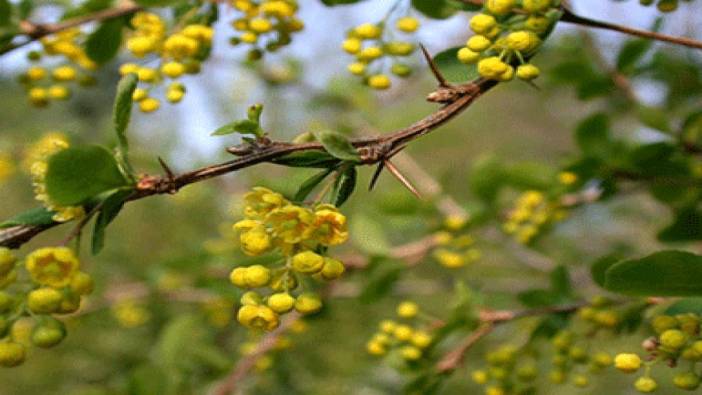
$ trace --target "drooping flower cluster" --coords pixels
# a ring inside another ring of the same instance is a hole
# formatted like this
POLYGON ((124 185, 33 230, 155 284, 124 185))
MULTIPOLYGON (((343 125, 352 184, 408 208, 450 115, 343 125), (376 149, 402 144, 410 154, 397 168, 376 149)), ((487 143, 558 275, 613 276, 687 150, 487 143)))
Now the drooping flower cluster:
POLYGON ((233 225, 239 233, 241 250, 248 256, 256 256, 275 251, 283 257, 275 263, 279 267, 271 268, 261 265, 234 268, 229 278, 235 286, 245 289, 268 288, 271 292, 267 295, 251 290, 242 296, 237 318, 240 323, 250 328, 271 330, 279 326, 279 315, 295 310, 303 314, 313 314, 323 307, 319 296, 312 292, 303 292, 293 295, 293 291, 302 286, 300 277, 307 276, 320 280, 333 280, 340 277, 345 270, 343 263, 326 255, 327 248, 344 243, 348 238, 346 217, 330 204, 323 204, 310 208, 292 204, 280 194, 259 186, 245 195, 244 219, 233 225))
POLYGON ((82 85, 90 85, 94 83, 93 71, 97 68, 97 64, 88 57, 82 45, 87 36, 80 28, 70 28, 41 39, 42 50, 29 52, 27 57, 33 64, 25 73, 20 76, 20 80, 25 86, 30 103, 37 107, 45 107, 53 100, 67 100, 71 95, 70 85, 76 82, 82 85), (50 68, 38 65, 44 56, 63 58, 59 64, 50 68))
POLYGON ((471 373, 471 377, 474 382, 485 387, 485 394, 495 395, 535 393, 534 381, 537 379, 539 371, 537 366, 532 357, 512 344, 504 344, 497 347, 485 355, 485 360, 488 368, 475 370, 471 373))
POLYGON ((304 29, 304 23, 296 15, 299 7, 297 0, 233 0, 233 7, 243 15, 230 22, 233 29, 239 33, 229 40, 232 45, 244 44, 251 46, 248 55, 249 60, 257 60, 262 57, 265 52, 274 52, 281 48, 290 44, 292 40, 292 35, 304 29))
POLYGON ((420 360, 425 354, 426 349, 432 344, 433 339, 430 333, 421 327, 419 318, 420 312, 419 306, 413 302, 406 301, 399 304, 396 311, 399 320, 385 320, 380 323, 378 332, 374 334, 366 344, 366 349, 369 354, 376 356, 384 356, 390 353, 396 353, 404 360, 410 363, 420 360))
POLYGON ((702 375, 699 368, 702 361, 702 336, 700 332, 700 323, 702 319, 698 314, 690 313, 672 315, 656 315, 651 321, 651 326, 656 335, 645 340, 642 345, 647 355, 644 359, 635 353, 626 353, 618 354, 615 359, 615 365, 617 369, 625 373, 635 373, 645 367, 644 374, 635 381, 634 386, 640 393, 654 393, 658 388, 658 383, 652 376, 652 368, 656 365, 664 364, 671 367, 679 367, 673 378, 673 384, 678 388, 689 391, 697 391, 702 383, 702 375))
POLYGON ((408 77, 412 71, 412 67, 405 62, 397 59, 407 57, 414 53, 417 47, 414 43, 401 39, 394 39, 394 35, 399 33, 405 35, 414 33, 419 27, 420 23, 416 18, 409 16, 403 16, 393 21, 392 19, 375 24, 365 23, 355 27, 347 32, 347 36, 342 45, 343 50, 356 57, 356 61, 348 65, 348 71, 353 74, 362 77, 365 83, 372 88, 380 90, 388 89, 392 83, 387 73, 386 65, 388 59, 392 64, 389 71, 400 78, 408 77), (394 29, 388 27, 394 25, 394 29))
POLYGON ((515 77, 527 81, 531 81, 539 76, 541 70, 527 61, 541 45, 543 37, 552 27, 556 21, 548 15, 559 10, 560 0, 524 0, 520 2, 516 0, 489 0, 484 3, 483 11, 473 16, 469 23, 471 30, 475 33, 457 53, 458 60, 466 64, 477 64, 478 73, 484 78, 500 81, 510 81, 515 77))
POLYGON ((19 365, 25 360, 27 347, 32 346, 50 348, 60 343, 67 333, 62 322, 56 319, 54 315, 75 313, 80 307, 81 297, 92 292, 93 282, 89 275, 79 270, 80 263, 71 249, 64 247, 48 247, 35 250, 26 257, 24 267, 33 286, 28 291, 26 286, 16 286, 18 274, 17 260, 10 250, 0 247, 0 331, 3 335, 0 341, 0 366, 11 367, 19 365))
POLYGON ((475 241, 466 228, 469 222, 468 218, 464 216, 450 216, 445 218, 442 230, 434 234, 435 241, 437 248, 433 251, 432 256, 438 263, 447 268, 453 269, 460 268, 473 263, 481 258, 481 254, 480 250, 474 247, 475 241))
POLYGON ((31 175, 34 188, 35 198, 39 201, 49 210, 55 212, 53 220, 59 222, 66 222, 84 215, 84 211, 82 207, 78 206, 59 206, 52 202, 46 191, 45 179, 48 168, 48 161, 51 156, 64 149, 68 148, 69 144, 67 137, 63 133, 52 132, 45 135, 37 142, 28 147, 25 153, 23 163, 25 168, 31 175))
POLYGON ((142 85, 136 89, 132 98, 139 103, 140 110, 147 113, 155 111, 160 107, 160 100, 152 96, 152 90, 166 79, 170 80, 166 88, 165 99, 171 103, 177 103, 182 100, 186 92, 185 86, 178 79, 186 74, 195 74, 199 72, 201 62, 209 56, 214 32, 210 26, 195 23, 176 27, 173 32, 168 33, 166 24, 161 17, 155 14, 146 12, 139 12, 132 17, 131 21, 134 31, 126 42, 127 49, 137 58, 143 58, 149 55, 159 56, 159 63, 157 67, 141 66, 135 63, 125 63, 120 68, 120 74, 136 73, 142 85))
POLYGON ((567 213, 561 206, 558 200, 551 199, 542 192, 534 190, 530 190, 525 192, 517 199, 515 207, 507 213, 507 219, 503 226, 503 230, 508 234, 513 235, 518 242, 524 244, 528 244, 544 230, 551 225, 562 220, 566 217, 567 213))

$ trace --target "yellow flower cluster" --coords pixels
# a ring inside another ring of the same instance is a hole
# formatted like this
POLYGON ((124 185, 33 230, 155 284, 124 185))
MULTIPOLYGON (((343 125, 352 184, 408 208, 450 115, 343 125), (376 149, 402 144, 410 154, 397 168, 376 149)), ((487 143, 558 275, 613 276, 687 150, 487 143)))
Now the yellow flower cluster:
POLYGON ((414 33, 419 27, 420 23, 415 17, 405 16, 394 21, 395 30, 387 29, 386 21, 377 24, 365 23, 355 27, 347 32, 347 36, 342 45, 343 50, 349 54, 355 56, 356 61, 348 65, 347 69, 351 74, 359 76, 372 88, 380 90, 388 89, 393 84, 383 68, 386 63, 380 60, 391 59, 392 63, 390 70, 392 74, 402 78, 409 76, 413 69, 406 63, 395 59, 410 56, 416 49, 416 45, 412 42, 391 39, 392 34, 398 32, 407 34, 414 33))
POLYGON ((152 89, 166 79, 171 80, 166 89, 165 96, 166 100, 171 103, 179 103, 187 93, 185 87, 178 79, 185 74, 197 74, 200 70, 200 63, 208 54, 212 44, 213 30, 210 26, 199 24, 189 24, 167 35, 166 23, 158 15, 146 12, 139 12, 133 16, 131 22, 135 29, 132 35, 127 40, 126 46, 135 57, 142 58, 148 55, 155 55, 159 57, 159 66, 153 68, 139 65, 135 63, 126 63, 121 66, 119 71, 121 75, 136 73, 143 86, 136 89, 133 95, 133 100, 138 102, 141 111, 147 113, 156 111, 160 106, 160 100, 150 95, 152 89))
POLYGON ((481 257, 481 251, 474 247, 475 241, 471 235, 465 229, 468 223, 468 218, 461 216, 450 216, 444 219, 444 229, 434 234, 435 242, 437 246, 432 255, 439 264, 450 269, 460 268, 478 261, 481 257))
POLYGON ((38 141, 27 148, 24 155, 23 164, 25 168, 31 175, 34 188, 35 198, 39 201, 49 210, 55 212, 53 220, 59 222, 66 222, 83 216, 84 212, 83 208, 79 206, 59 206, 53 203, 46 192, 45 178, 48 167, 48 161, 51 156, 64 149, 68 148, 69 144, 67 137, 64 134, 56 132, 51 132, 46 134, 38 141))
POLYGON ((65 326, 51 315, 75 313, 80 306, 81 297, 92 292, 93 286, 92 278, 88 274, 79 271, 79 261, 70 249, 63 247, 55 248, 41 248, 30 253, 25 259, 25 268, 34 286, 29 290, 24 287, 13 287, 11 292, 9 288, 17 281, 18 275, 17 260, 10 250, 0 247, 0 334, 0 366, 8 367, 17 366, 24 361, 27 347, 32 345, 43 348, 50 348, 60 343, 66 336, 65 326))
POLYGON ((488 366, 484 369, 474 370, 471 374, 471 378, 475 383, 485 387, 485 394, 494 395, 503 395, 523 392, 512 392, 513 387, 525 389, 523 393, 530 393, 529 389, 533 390, 533 384, 539 373, 536 365, 532 360, 520 361, 523 355, 517 347, 508 344, 498 346, 495 350, 490 352, 485 355, 485 360, 488 366))
POLYGON ((151 315, 148 309, 136 301, 129 299, 116 302, 111 309, 111 313, 118 323, 121 326, 129 329, 138 327, 143 325, 149 321, 151 317, 151 315))
POLYGON ((558 202, 552 202, 540 191, 531 190, 523 193, 516 201, 516 206, 507 214, 507 219, 503 226, 503 230, 507 233, 514 236, 519 243, 528 244, 542 231, 551 224, 563 220, 567 214, 565 210, 561 208, 558 202))
POLYGON ((344 243, 348 239, 347 218, 332 205, 324 204, 309 208, 292 204, 281 195, 266 188, 257 187, 245 195, 244 219, 233 225, 238 232, 242 251, 248 256, 258 256, 275 250, 283 256, 282 265, 272 270, 262 264, 235 268, 230 275, 231 282, 239 288, 248 289, 267 287, 272 291, 270 295, 264 296, 255 291, 246 292, 241 299, 242 306, 238 311, 237 318, 240 323, 250 328, 272 330, 279 325, 279 315, 287 313, 293 309, 303 314, 315 313, 321 309, 323 303, 315 293, 304 292, 294 297, 291 292, 299 286, 298 276, 308 276, 320 280, 333 280, 340 277, 345 270, 343 262, 325 255, 327 248, 344 243))
POLYGON ((88 36, 78 28, 71 28, 41 39, 42 52, 35 51, 28 53, 28 59, 33 63, 39 62, 43 55, 63 58, 63 62, 56 67, 48 68, 38 65, 30 66, 20 79, 25 86, 29 102, 36 107, 45 107, 53 100, 63 101, 71 97, 70 84, 77 82, 83 85, 91 85, 95 79, 89 74, 97 68, 97 64, 88 57, 81 45, 82 41, 88 36))
POLYGON ((414 302, 404 301, 397 306, 396 313, 400 320, 385 320, 380 323, 378 332, 374 334, 366 344, 366 349, 368 353, 374 356, 382 356, 394 351, 404 360, 410 363, 420 360, 425 354, 425 350, 432 344, 433 338, 431 334, 426 330, 418 327, 418 320, 420 313, 420 309, 414 302))
POLYGON ((246 44, 251 47, 248 56, 249 60, 257 60, 261 58, 265 51, 274 52, 281 48, 290 44, 293 34, 303 30, 305 24, 295 15, 298 11, 298 2, 294 0, 233 0, 233 7, 242 14, 232 21, 231 25, 238 34, 229 40, 232 45, 246 44))
POLYGON ((465 64, 477 64, 478 73, 484 78, 500 81, 510 81, 515 77, 527 81, 531 81, 539 76, 541 70, 526 61, 541 45, 541 35, 548 31, 552 22, 544 15, 549 11, 557 9, 559 1, 555 0, 527 0, 520 2, 513 0, 492 0, 485 2, 483 12, 474 15, 469 23, 471 29, 475 34, 467 40, 466 45, 458 51, 457 56, 460 61, 465 64), (514 18, 518 18, 521 22, 516 24, 514 18), (511 64, 519 63, 516 69, 511 64))
POLYGON ((12 158, 9 154, 4 152, 0 152, 0 184, 4 182, 8 179, 15 173, 16 167, 14 162, 12 158))
POLYGON ((615 361, 615 367, 625 373, 634 373, 639 371, 642 366, 646 366, 644 374, 635 381, 634 386, 639 392, 646 393, 655 392, 658 388, 658 383, 651 376, 651 368, 657 364, 663 364, 670 367, 684 366, 673 377, 673 384, 678 388, 689 391, 696 391, 702 383, 702 377, 699 373, 699 366, 702 362, 702 336, 700 332, 702 317, 694 313, 684 313, 673 316, 664 314, 654 316, 651 321, 651 327, 656 335, 644 341, 642 346, 648 355, 644 360, 652 362, 642 362, 642 358, 637 353, 623 353, 616 356, 615 361))

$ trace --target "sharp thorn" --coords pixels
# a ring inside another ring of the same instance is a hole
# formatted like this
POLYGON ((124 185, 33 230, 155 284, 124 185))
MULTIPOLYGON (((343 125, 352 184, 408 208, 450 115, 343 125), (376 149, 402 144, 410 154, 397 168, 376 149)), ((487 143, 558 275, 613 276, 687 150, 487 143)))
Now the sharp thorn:
POLYGON ((384 162, 380 162, 377 167, 373 175, 369 185, 369 190, 370 192, 374 188, 385 165, 384 162))
POLYGON ((174 174, 170 168, 161 157, 158 157, 158 160, 162 168, 165 172, 169 181, 171 181, 175 178, 174 174))
POLYGON ((400 183, 404 186, 419 199, 423 199, 421 195, 417 190, 401 172, 388 160, 384 160, 383 162, 385 166, 391 174, 397 178, 400 183))
POLYGON ((441 73, 433 59, 424 45, 420 43, 419 45, 424 56, 429 66, 432 73, 437 80, 440 87, 449 87, 450 85, 441 73))

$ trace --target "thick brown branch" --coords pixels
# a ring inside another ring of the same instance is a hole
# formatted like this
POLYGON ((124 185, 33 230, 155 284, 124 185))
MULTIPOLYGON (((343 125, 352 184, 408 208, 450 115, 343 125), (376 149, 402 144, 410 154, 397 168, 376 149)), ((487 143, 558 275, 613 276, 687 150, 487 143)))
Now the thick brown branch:
MULTIPOLYGON (((358 149, 364 164, 370 165, 380 162, 400 151, 410 142, 429 133, 459 114, 483 94, 495 86, 497 82, 483 79, 479 79, 473 82, 453 87, 440 88, 441 91, 452 91, 453 100, 425 118, 405 128, 386 135, 354 139, 350 142, 358 149)), ((295 152, 316 150, 325 151, 324 147, 318 142, 296 144, 272 141, 257 147, 252 151, 234 160, 202 168, 173 177, 169 176, 151 176, 141 179, 136 190, 129 200, 138 200, 149 196, 174 193, 184 186, 233 172, 238 170, 278 159, 295 152)), ((54 223, 41 226, 17 226, 0 231, 0 246, 17 248, 41 232, 60 224, 54 223)), ((232 148, 229 152, 241 152, 232 148)))

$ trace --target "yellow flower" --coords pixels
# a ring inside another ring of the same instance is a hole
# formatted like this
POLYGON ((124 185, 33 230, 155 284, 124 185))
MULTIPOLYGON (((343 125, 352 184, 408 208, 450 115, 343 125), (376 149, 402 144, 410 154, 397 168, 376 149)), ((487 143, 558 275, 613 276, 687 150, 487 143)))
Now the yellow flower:
POLYGON ((517 4, 515 0, 488 0, 485 4, 486 9, 490 12, 496 15, 504 15, 512 11, 513 7, 517 4))
POLYGON ((117 303, 112 309, 112 314, 121 326, 127 328, 134 328, 142 325, 149 321, 151 316, 148 310, 144 307, 131 300, 125 300, 117 303))
POLYGON ((297 206, 289 205, 284 207, 276 208, 267 215, 265 220, 272 228, 274 236, 284 243, 289 244, 294 244, 299 243, 308 238, 314 229, 313 226, 315 220, 315 216, 310 210, 297 206))
POLYGON ((165 63, 161 67, 161 72, 165 75, 171 78, 175 78, 179 77, 185 73, 185 67, 182 63, 173 61, 165 63))
POLYGON ((480 59, 480 53, 473 51, 468 48, 464 47, 458 50, 457 56, 458 60, 462 63, 467 64, 472 64, 476 62, 480 59))
POLYGON ((324 265, 320 273, 322 278, 326 280, 333 280, 339 278, 345 272, 345 268, 342 262, 336 259, 325 257, 324 260, 324 265))
POLYGON ((404 318, 412 318, 416 316, 419 312, 419 308, 417 304, 410 301, 406 301, 399 304, 396 311, 398 316, 404 318))
POLYGON ((324 265, 324 258, 321 256, 313 252, 308 250, 309 251, 304 251, 294 255, 291 261, 291 265, 294 270, 301 273, 310 274, 316 273, 320 271, 324 265))
POLYGON ((26 257, 26 266, 29 273, 33 280, 39 284, 59 288, 70 284, 72 278, 79 266, 79 262, 72 250, 66 247, 45 247, 34 251, 26 257))
POLYGON ((329 246, 342 244, 348 240, 347 220, 345 216, 339 212, 337 208, 332 205, 325 204, 317 207, 314 213, 315 217, 312 237, 321 244, 329 246))
POLYGON ((472 17, 469 23, 471 29, 477 34, 484 34, 489 32, 497 26, 497 21, 493 16, 485 14, 477 14, 472 17))
POLYGON ((369 354, 376 356, 384 355, 387 351, 384 345, 383 344, 376 341, 369 341, 366 345, 366 349, 369 354))
POLYGON ((460 254, 444 249, 438 249, 433 253, 434 258, 443 266, 449 268, 459 268, 465 266, 466 262, 465 258, 460 254))
POLYGON ((379 26, 369 23, 365 23, 354 28, 353 34, 363 39, 376 39, 380 37, 382 30, 379 26))
POLYGON ((397 327, 397 323, 391 320, 383 320, 379 325, 380 330, 385 333, 390 334, 394 333, 395 328, 397 327))
POLYGON ((62 293, 54 288, 44 287, 31 291, 27 296, 27 306, 32 313, 41 314, 49 314, 55 312, 59 309, 62 299, 62 293))
POLYGON ((261 187, 254 187, 252 191, 244 195, 245 206, 244 213, 247 218, 252 219, 263 219, 274 210, 288 205, 289 203, 282 195, 267 188, 261 187))
POLYGON ((4 181, 10 177, 15 171, 15 166, 9 155, 4 153, 0 152, 0 183, 4 181))
POLYGON ((390 88, 391 84, 391 80, 387 75, 383 74, 377 74, 369 77, 368 82, 369 86, 375 89, 384 90, 390 88))
POLYGON ((475 52, 482 52, 489 48, 492 44, 492 41, 486 37, 482 35, 475 35, 470 38, 466 43, 466 47, 471 50, 475 52))
POLYGON ((150 113, 155 111, 159 109, 160 107, 160 102, 158 99, 150 97, 146 97, 148 98, 145 98, 139 102, 139 107, 142 112, 146 113, 150 113))
POLYGON ((402 17, 396 21, 396 26, 398 30, 409 33, 417 30, 420 24, 416 18, 412 17, 402 17))
MULTIPOLYGON (((524 64, 517 67, 517 76, 518 78, 526 81, 530 81, 537 78, 540 74, 539 68, 531 64, 524 64)), ((575 180, 577 182, 577 175, 575 180)), ((568 174, 573 174, 572 172, 568 174)), ((560 180, 563 182, 563 179, 560 180)), ((561 173, 564 174, 566 173, 561 173)), ((570 184, 565 184, 568 185, 570 184)))
POLYGON ((551 6, 552 0, 523 0, 522 8, 529 13, 534 13, 543 12, 549 9, 551 6))
POLYGON ((296 301, 294 306, 295 310, 302 314, 310 314, 318 312, 322 307, 322 303, 320 299, 317 295, 309 293, 303 293, 297 297, 296 301))
POLYGON ((26 354, 25 347, 21 344, 15 342, 9 341, 2 341, 0 344, 0 366, 7 367, 14 367, 19 365, 23 363, 25 359, 26 354))
POLYGON ((515 51, 526 52, 530 51, 534 49, 540 44, 540 40, 536 34, 530 31, 518 31, 509 34, 506 38, 505 43, 508 48, 515 51))
POLYGON ((289 294, 284 292, 274 294, 269 297, 267 303, 270 308, 277 313, 285 313, 291 310, 294 306, 296 299, 289 294))
POLYGON ((618 354, 615 358, 615 367, 620 370, 626 373, 632 373, 638 370, 641 366, 642 362, 640 358, 637 354, 629 353, 618 354))
POLYGON ((412 328, 407 325, 399 325, 394 328, 393 334, 396 339, 402 341, 409 341, 411 340, 413 335, 414 335, 414 330, 413 332, 412 328))
POLYGON ((53 79, 60 81, 73 81, 76 77, 77 74, 75 68, 68 66, 62 66, 53 70, 52 75, 53 79))
POLYGON ((275 329, 279 324, 279 317, 271 308, 261 305, 245 305, 240 308, 237 314, 237 320, 243 325, 249 328, 256 329, 262 329, 268 331, 275 329))
POLYGON ((559 173, 558 178, 560 183, 566 185, 571 185, 577 182, 578 181, 578 177, 575 173, 565 171, 567 172, 563 172, 559 173))
POLYGON ((416 347, 412 346, 403 346, 400 352, 403 359, 410 361, 415 361, 421 358, 422 353, 421 350, 416 347))
POLYGON ((432 338, 429 334, 423 331, 416 331, 412 337, 411 342, 413 345, 421 349, 428 347, 431 343, 433 339, 432 338))

